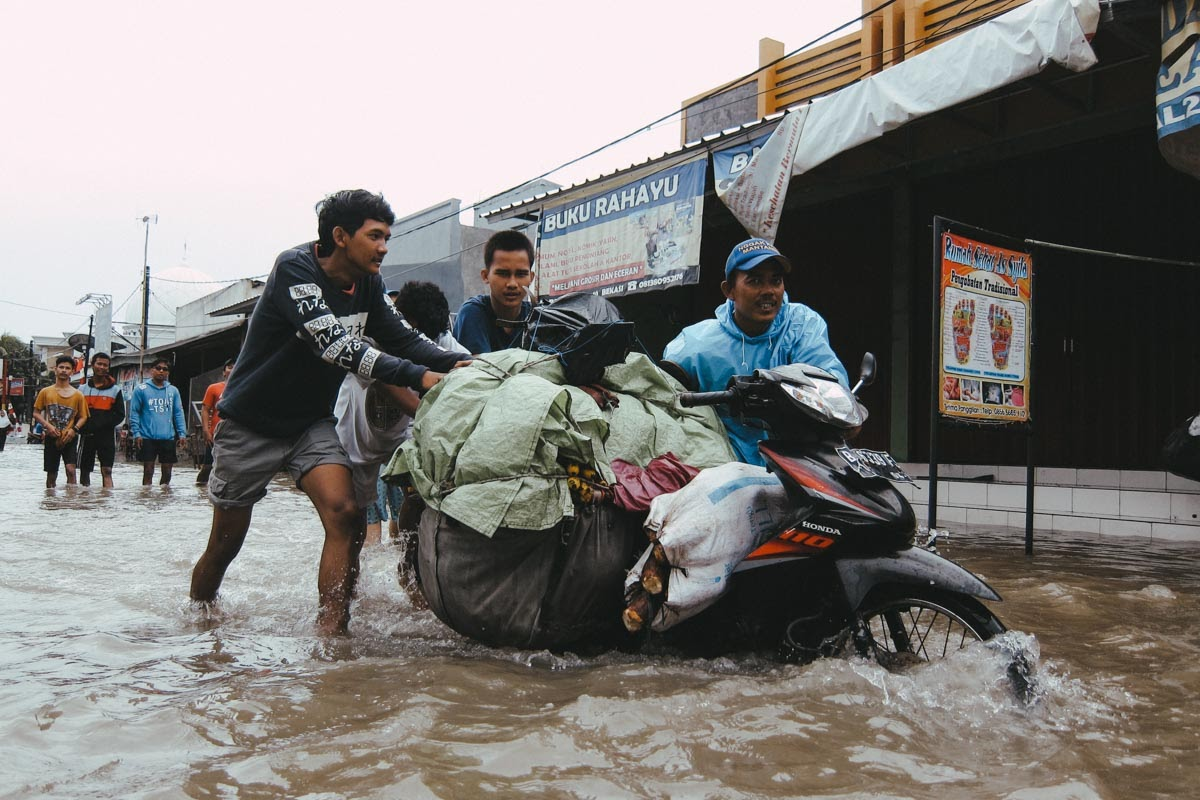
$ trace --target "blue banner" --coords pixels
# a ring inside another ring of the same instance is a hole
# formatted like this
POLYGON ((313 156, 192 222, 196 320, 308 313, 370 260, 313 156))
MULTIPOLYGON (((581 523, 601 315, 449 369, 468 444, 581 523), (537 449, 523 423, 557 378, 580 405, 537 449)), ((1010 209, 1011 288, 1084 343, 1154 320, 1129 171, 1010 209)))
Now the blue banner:
POLYGON ((539 293, 554 297, 577 291, 595 292, 606 296, 648 291, 698 282, 700 242, 706 162, 704 155, 604 192, 544 209, 540 223, 538 269, 539 293))

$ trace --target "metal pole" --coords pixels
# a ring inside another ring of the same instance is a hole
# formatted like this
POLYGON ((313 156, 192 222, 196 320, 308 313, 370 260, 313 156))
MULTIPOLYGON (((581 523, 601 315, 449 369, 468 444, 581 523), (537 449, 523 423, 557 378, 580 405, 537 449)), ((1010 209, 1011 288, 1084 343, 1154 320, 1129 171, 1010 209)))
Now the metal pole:
POLYGON ((148 262, 148 246, 149 226, 151 219, 151 215, 147 215, 142 218, 145 227, 143 293, 141 336, 141 341, 139 357, 139 368, 137 380, 141 382, 144 369, 144 357, 148 344, 148 316, 150 289, 150 270, 148 262))
POLYGON ((938 474, 939 468, 938 441, 939 415, 938 411, 939 375, 939 367, 941 363, 941 262, 938 255, 941 251, 941 240, 944 228, 941 218, 935 217, 932 249, 934 266, 931 316, 932 318, 930 367, 931 371, 929 453, 929 493, 927 518, 927 524, 931 531, 936 527, 938 495, 938 474))
POLYGON ((81 386, 86 385, 88 377, 88 370, 91 348, 91 344, 93 336, 94 314, 89 316, 89 322, 88 339, 85 343, 84 358, 84 362, 82 374, 81 386))

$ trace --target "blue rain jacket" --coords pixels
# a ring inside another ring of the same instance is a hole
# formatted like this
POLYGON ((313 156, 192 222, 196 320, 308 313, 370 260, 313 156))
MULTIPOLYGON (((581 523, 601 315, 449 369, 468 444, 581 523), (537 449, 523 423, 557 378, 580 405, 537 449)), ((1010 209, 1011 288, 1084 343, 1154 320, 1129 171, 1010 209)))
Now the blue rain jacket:
MULTIPOLYGON (((665 347, 663 358, 679 364, 694 380, 699 391, 720 391, 725 389, 731 376, 749 374, 756 369, 803 363, 821 368, 837 376, 842 384, 848 386, 848 374, 830 345, 826 323, 820 315, 804 304, 788 302, 786 293, 780 312, 766 332, 757 336, 747 336, 736 324, 733 317, 733 303, 730 299, 716 309, 716 317, 687 327, 665 347)), ((765 461, 758 451, 757 444, 768 436, 765 429, 744 424, 736 417, 721 416, 731 443, 740 461, 765 467, 765 461)))
POLYGON ((133 437, 146 439, 165 440, 185 437, 187 433, 182 401, 179 391, 167 381, 160 389, 153 381, 145 381, 136 387, 133 394, 129 419, 133 437))

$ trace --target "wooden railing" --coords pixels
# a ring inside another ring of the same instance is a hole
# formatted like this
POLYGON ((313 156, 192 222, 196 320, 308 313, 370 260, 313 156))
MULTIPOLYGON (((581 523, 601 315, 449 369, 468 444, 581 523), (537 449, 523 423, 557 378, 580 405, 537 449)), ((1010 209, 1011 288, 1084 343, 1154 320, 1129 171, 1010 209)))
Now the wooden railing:
POLYGON ((767 38, 760 42, 759 64, 763 66, 754 76, 727 84, 684 102, 683 142, 692 141, 735 125, 749 122, 837 90, 898 63, 999 14, 1025 4, 1026 0, 862 0, 864 18, 861 30, 783 58, 784 44, 767 38))

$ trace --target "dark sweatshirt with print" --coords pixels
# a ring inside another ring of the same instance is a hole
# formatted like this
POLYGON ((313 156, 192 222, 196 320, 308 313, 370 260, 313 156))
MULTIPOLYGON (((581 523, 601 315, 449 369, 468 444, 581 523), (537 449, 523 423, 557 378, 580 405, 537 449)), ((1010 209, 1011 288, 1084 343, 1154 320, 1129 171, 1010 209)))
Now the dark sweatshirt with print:
POLYGON ((380 275, 364 276, 348 291, 333 284, 317 262, 315 241, 286 251, 279 255, 249 322, 246 339, 217 408, 223 418, 232 419, 267 437, 293 437, 320 420, 330 417, 339 386, 347 371, 390 384, 418 389, 426 370, 447 371, 470 355, 444 351, 405 324, 386 296, 380 275), (378 348, 363 340, 369 336, 378 348))

